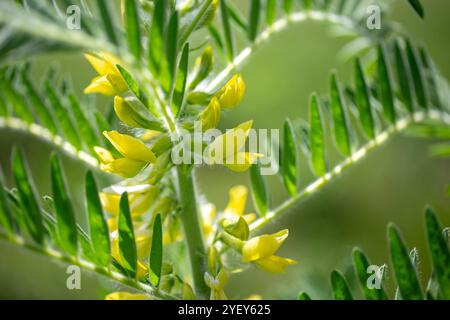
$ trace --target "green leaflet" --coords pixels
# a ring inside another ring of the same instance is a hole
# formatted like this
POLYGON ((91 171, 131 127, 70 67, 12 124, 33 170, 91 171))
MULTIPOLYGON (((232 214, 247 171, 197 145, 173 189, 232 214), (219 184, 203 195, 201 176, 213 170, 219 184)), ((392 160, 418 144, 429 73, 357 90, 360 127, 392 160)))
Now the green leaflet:
POLYGON ((226 0, 220 0, 220 5, 223 28, 223 29, 225 41, 226 53, 227 56, 229 61, 233 61, 234 57, 234 41, 231 28, 229 16, 229 11, 228 6, 226 2, 226 0))
POLYGON ((172 112, 176 118, 180 113, 181 108, 183 104, 186 88, 188 74, 189 54, 189 43, 186 43, 183 49, 180 61, 178 66, 178 70, 172 100, 172 112))
POLYGON ((410 65, 412 78, 413 80, 416 97, 418 103, 421 108, 428 109, 428 97, 423 68, 417 56, 417 54, 410 41, 406 39, 406 48, 408 59, 410 65))
POLYGON ((443 229, 435 213, 432 208, 427 208, 425 217, 428 243, 434 270, 439 287, 440 298, 447 300, 450 300, 450 253, 448 243, 443 235, 442 231, 443 229))
POLYGON ((42 245, 44 241, 44 231, 42 219, 36 191, 28 169, 25 163, 23 154, 21 150, 16 150, 13 152, 12 165, 13 174, 21 205, 25 212, 25 222, 29 233, 33 240, 42 245))
POLYGON ((5 118, 10 116, 10 111, 8 107, 5 102, 5 101, 1 95, 0 97, 0 117, 5 117, 5 118))
POLYGON ((397 70, 397 74, 400 90, 401 96, 404 104, 409 112, 414 112, 414 106, 412 92, 412 81, 408 63, 405 56, 400 44, 398 40, 397 42, 396 40, 394 49, 395 53, 395 58, 397 70))
POLYGON ((1 82, 1 87, 3 92, 9 101, 12 106, 13 112, 21 119, 28 124, 33 123, 33 116, 29 108, 23 98, 13 87, 6 79, 1 82))
POLYGON ((110 5, 111 1, 101 0, 96 0, 98 12, 103 23, 104 30, 109 41, 114 44, 118 46, 118 40, 115 29, 115 24, 113 21, 111 14, 111 10, 110 5))
POLYGON ((50 161, 51 165, 51 181, 57 224, 57 230, 59 242, 63 250, 72 256, 77 256, 78 250, 78 245, 77 228, 73 208, 67 188, 67 184, 63 175, 59 158, 53 154, 50 161))
POLYGON ((353 297, 350 290, 347 282, 343 275, 340 272, 336 270, 331 273, 331 279, 332 291, 334 300, 353 300, 353 297))
POLYGON ((288 15, 292 13, 293 5, 293 0, 283 0, 283 6, 284 12, 288 15))
POLYGON ((129 88, 137 98, 144 102, 144 95, 141 90, 138 83, 135 80, 129 71, 127 71, 124 67, 120 65, 116 65, 123 78, 127 84, 129 88))
POLYGON ((353 252, 353 261, 355 270, 362 290, 366 299, 369 300, 387 300, 388 298, 386 293, 382 287, 379 289, 372 289, 368 287, 368 279, 372 274, 368 273, 368 269, 371 264, 364 252, 360 248, 355 248, 353 252))
POLYGON ((350 156, 352 152, 351 147, 351 143, 350 130, 347 113, 346 106, 342 94, 337 76, 334 71, 331 75, 331 81, 330 104, 331 112, 333 120, 334 134, 336 144, 340 152, 345 156, 350 156))
POLYGON ((407 0, 414 9, 419 16, 423 19, 425 16, 424 8, 423 7, 420 0, 407 0))
POLYGON ((52 115, 50 111, 41 98, 34 87, 31 82, 26 75, 22 72, 22 82, 26 90, 29 101, 33 106, 34 110, 35 110, 38 117, 43 126, 49 130, 53 135, 58 135, 58 130, 52 115))
POLYGON ((231 19, 244 33, 248 33, 249 27, 248 29, 247 23, 246 23, 244 18, 241 16, 240 12, 231 5, 228 5, 228 9, 229 15, 231 19))
POLYGON ((267 186, 265 181, 261 173, 261 169, 258 164, 254 164, 250 169, 250 174, 252 190, 252 194, 255 207, 260 215, 263 217, 266 215, 269 209, 270 203, 267 186))
POLYGON ((307 301, 312 300, 310 296, 306 293, 304 292, 300 292, 298 296, 298 300, 305 301, 307 301))
POLYGON ((178 44, 178 24, 179 22, 178 13, 175 11, 170 18, 168 28, 166 32, 165 43, 165 58, 163 61, 160 77, 161 85, 165 92, 169 93, 172 88, 173 83, 175 75, 177 62, 178 44))
POLYGON ((358 109, 360 117, 361 124, 364 131, 366 135, 369 139, 373 139, 376 135, 376 131, 374 119, 374 111, 373 106, 371 102, 370 90, 363 69, 361 62, 358 58, 355 64, 355 75, 356 97, 356 102, 358 109))
POLYGON ((120 206, 118 224, 118 232, 119 254, 121 264, 129 274, 132 278, 136 276, 137 266, 137 251, 132 220, 130 212, 129 202, 128 197, 128 193, 126 192, 122 194, 120 201, 120 206))
POLYGON ((161 216, 162 215, 158 214, 155 219, 153 227, 152 242, 149 265, 149 278, 151 283, 156 287, 158 287, 160 283, 161 277, 163 258, 163 242, 162 225, 161 216))
POLYGON ((325 175, 327 170, 326 162, 325 147, 324 133, 323 118, 322 112, 318 98, 316 94, 312 94, 310 101, 310 136, 310 141, 311 163, 312 168, 315 175, 320 177, 325 175))
POLYGON ((97 185, 93 173, 89 171, 86 176, 86 183, 85 190, 87 214, 88 212, 89 231, 92 244, 92 248, 100 264, 104 267, 109 267, 111 260, 111 253, 109 233, 99 196, 97 185))
POLYGON ((160 0, 155 2, 155 5, 150 33, 149 38, 149 66, 152 73, 156 75, 159 75, 161 68, 161 62, 164 56, 164 33, 166 20, 167 0, 160 0))
POLYGON ((141 45, 140 24, 138 11, 135 0, 125 0, 125 28, 127 36, 128 44, 130 51, 138 61, 140 61, 141 53, 141 45))
POLYGON ((6 187, 4 177, 2 171, 0 167, 0 226, 6 231, 8 235, 12 235, 14 232, 14 222, 12 212, 10 207, 8 204, 7 200, 7 196, 4 188, 6 187))
POLYGON ((51 83, 47 80, 45 84, 45 90, 48 99, 55 112, 55 114, 59 122, 61 128, 64 135, 71 144, 78 150, 82 150, 82 144, 74 123, 70 114, 61 101, 59 97, 53 88, 51 83))
POLYGON ((418 278, 416 269, 413 265, 405 244, 397 228, 392 223, 388 227, 388 238, 390 249, 391 260, 395 276, 402 299, 409 300, 423 300, 423 295, 418 278))
POLYGON ((251 0, 250 17, 249 22, 248 33, 249 39, 253 42, 254 42, 258 33, 259 25, 260 21, 261 5, 261 0, 251 0))
POLYGON ((278 0, 267 0, 266 5, 266 21, 267 25, 271 26, 274 22, 276 17, 277 1, 278 0))
POLYGON ((79 133, 82 140, 89 150, 94 150, 94 147, 101 145, 100 140, 96 132, 91 123, 86 116, 82 110, 79 102, 75 94, 71 93, 67 96, 70 104, 70 107, 74 115, 75 120, 76 120, 79 133))
POLYGON ((384 114, 388 121, 393 125, 396 121, 396 113, 395 109, 394 100, 392 81, 387 62, 386 54, 384 48, 380 45, 378 48, 378 74, 380 86, 380 92, 381 102, 384 112, 384 114))
POLYGON ((290 120, 286 120, 284 124, 283 146, 281 156, 281 171, 284 184, 287 190, 291 196, 297 195, 297 149, 295 141, 295 135, 294 130, 292 124, 290 120))

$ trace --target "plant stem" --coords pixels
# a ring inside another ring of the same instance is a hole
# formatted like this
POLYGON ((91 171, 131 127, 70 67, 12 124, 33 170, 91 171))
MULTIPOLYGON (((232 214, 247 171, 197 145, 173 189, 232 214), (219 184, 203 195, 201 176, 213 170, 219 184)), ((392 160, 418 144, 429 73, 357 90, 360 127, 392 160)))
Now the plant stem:
POLYGON ((197 297, 204 299, 208 298, 209 294, 209 289, 206 285, 204 278, 205 273, 207 270, 207 256, 203 239, 197 205, 197 200, 194 182, 192 174, 186 173, 183 166, 178 166, 177 170, 179 189, 180 202, 183 207, 182 209, 181 216, 186 242, 188 248, 194 287, 197 297))

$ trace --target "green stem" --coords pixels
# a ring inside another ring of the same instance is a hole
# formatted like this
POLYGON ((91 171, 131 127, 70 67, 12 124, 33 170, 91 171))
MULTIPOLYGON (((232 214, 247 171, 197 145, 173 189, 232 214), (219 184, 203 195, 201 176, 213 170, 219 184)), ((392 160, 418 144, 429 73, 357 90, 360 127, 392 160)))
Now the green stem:
POLYGON ((204 278, 205 273, 207 270, 207 256, 202 234, 201 226, 197 206, 197 200, 194 182, 192 175, 186 173, 183 166, 178 166, 177 169, 179 188, 180 201, 183 207, 182 209, 181 216, 186 242, 188 248, 195 291, 198 297, 204 299, 208 298, 209 294, 209 289, 206 285, 204 278))

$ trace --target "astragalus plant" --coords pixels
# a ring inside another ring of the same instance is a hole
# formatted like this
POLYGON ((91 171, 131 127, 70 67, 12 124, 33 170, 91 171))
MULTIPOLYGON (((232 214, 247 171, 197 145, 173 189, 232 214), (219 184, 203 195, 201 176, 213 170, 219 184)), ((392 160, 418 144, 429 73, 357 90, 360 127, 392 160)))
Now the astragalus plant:
MULTIPOLYGON (((401 28, 388 20, 389 1, 341 0, 245 0, 250 9, 243 14, 231 1, 221 0, 53 0, 2 0, 0 4, 0 125, 34 135, 49 142, 57 151, 50 160, 52 196, 41 197, 35 187, 21 148, 13 152, 11 166, 14 186, 8 187, 0 175, 0 235, 3 240, 81 268, 129 288, 128 292, 109 292, 106 299, 226 299, 225 286, 232 273, 255 267, 271 273, 281 273, 287 268, 301 268, 294 260, 276 255, 289 233, 286 229, 273 234, 258 234, 260 228, 286 212, 346 171, 394 135, 416 124, 427 123, 441 127, 450 124, 449 87, 424 48, 405 36, 401 28), (328 94, 311 94, 308 121, 285 121, 279 143, 271 143, 265 148, 247 151, 247 140, 251 140, 253 121, 246 121, 222 134, 207 134, 218 127, 222 112, 232 114, 244 98, 246 83, 239 70, 262 44, 270 41, 275 34, 305 20, 325 21, 351 42, 354 75, 352 83, 341 83, 336 72, 331 72, 328 94), (250 175, 255 213, 244 211, 249 190, 237 185, 230 190, 228 207, 218 211, 197 191, 196 169, 203 165, 223 165, 230 170, 250 175), (32 55, 45 55, 61 51, 82 54, 98 74, 85 88, 83 97, 77 96, 69 79, 61 80, 51 67, 40 84, 33 78, 33 63, 28 62, 32 55), (86 166, 84 212, 76 211, 57 152, 67 154, 86 166), (276 169, 290 197, 278 206, 273 206, 264 174, 267 163, 276 169), (306 156, 315 179, 304 185, 298 163, 306 156), (110 106, 105 112, 95 104, 94 95, 106 96, 110 106), (335 164, 328 154, 340 152, 342 160, 335 164), (103 189, 99 189, 96 179, 101 176, 103 189), (189 148, 178 149, 187 142, 189 148), (381 16, 382 26, 376 26, 381 16)), ((435 214, 429 209, 427 215, 428 238, 434 269, 428 294, 424 294, 417 281, 417 271, 396 228, 388 227, 392 261, 399 289, 398 298, 450 298, 450 270, 448 245, 435 214)), ((360 249, 355 254, 355 264, 366 298, 387 299, 382 288, 371 292, 365 285, 369 263, 360 249)), ((336 272, 331 275, 335 298, 351 299, 345 278, 336 272)), ((408 1, 422 18, 424 11, 419 1, 408 1)))

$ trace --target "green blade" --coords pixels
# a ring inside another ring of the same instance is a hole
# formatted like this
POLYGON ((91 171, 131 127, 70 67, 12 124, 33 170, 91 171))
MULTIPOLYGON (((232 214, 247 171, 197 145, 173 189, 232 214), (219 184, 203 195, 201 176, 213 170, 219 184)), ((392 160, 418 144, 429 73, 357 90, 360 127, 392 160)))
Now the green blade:
POLYGON ((181 58, 179 63, 176 81, 172 99, 172 112, 176 118, 180 113, 183 103, 186 90, 187 79, 188 75, 189 53, 189 43, 186 43, 182 52, 181 58))
POLYGON ((409 253, 401 236, 397 228, 392 223, 388 227, 388 238, 390 249, 391 262, 402 299, 409 300, 423 300, 423 295, 416 269, 411 261, 409 253))
POLYGON ((425 217, 426 223, 428 243, 434 270, 439 287, 440 297, 445 300, 450 300, 450 253, 448 243, 443 235, 442 231, 443 229, 435 213, 432 208, 427 208, 425 217))
POLYGON ((265 181, 261 173, 261 169, 258 164, 254 164, 250 169, 250 174, 253 200, 256 208, 259 214, 263 217, 268 213, 270 203, 267 186, 265 181))
POLYGON ((294 138, 295 136, 294 130, 292 124, 290 120, 286 120, 284 124, 284 128, 283 145, 281 157, 281 171, 283 179, 284 184, 287 190, 291 196, 297 195, 297 180, 297 150, 294 138))
POLYGON ((406 42, 406 49, 412 77, 417 101, 420 107, 424 109, 428 109, 428 94, 426 86, 425 78, 422 65, 412 44, 408 39, 406 42))
POLYGON ((410 71, 408 68, 409 66, 407 62, 406 58, 399 42, 400 41, 396 41, 394 50, 395 50, 396 65, 397 69, 397 73, 399 84, 401 96, 404 104, 409 112, 413 112, 414 108, 412 92, 412 88, 411 87, 412 83, 410 71))
POLYGON ((249 39, 253 42, 254 42, 257 36, 259 27, 260 20, 261 6, 261 1, 259 0, 251 0, 250 16, 249 23, 248 33, 249 39))
POLYGON ((226 54, 229 60, 229 61, 233 61, 234 57, 234 41, 230 23, 229 12, 228 6, 226 0, 220 0, 221 17, 222 19, 223 29, 225 41, 226 54))
POLYGON ((298 300, 305 301, 307 301, 312 300, 310 296, 306 293, 304 292, 300 292, 298 296, 298 300))
POLYGON ((6 229, 7 234, 11 236, 14 232, 14 222, 12 213, 11 209, 8 204, 7 199, 7 195, 5 191, 6 186, 2 170, 0 169, 0 225, 5 231, 6 229))
POLYGON ((172 87, 175 75, 177 62, 178 46, 178 24, 179 22, 178 13, 175 11, 170 18, 168 28, 166 33, 165 42, 165 57, 163 60, 162 68, 160 76, 161 85, 165 92, 169 93, 172 87))
POLYGON ((353 257, 354 267, 359 280, 360 286, 366 299, 369 300, 389 300, 381 282, 381 288, 369 288, 368 283, 369 277, 373 275, 369 273, 368 274, 368 270, 371 265, 370 261, 362 250, 356 247, 353 252, 353 257))
POLYGON ((356 96, 357 106, 359 111, 361 124, 364 131, 367 137, 371 139, 375 137, 376 132, 374 118, 374 110, 371 101, 369 86, 364 73, 362 65, 358 58, 355 65, 355 74, 356 96))
POLYGON ((312 94, 310 101, 310 123, 311 127, 310 132, 310 139, 311 161, 311 165, 314 172, 316 176, 324 176, 327 170, 325 150, 324 131, 322 109, 321 111, 320 103, 316 94, 312 94))
POLYGON ((36 191, 28 168, 24 160, 24 156, 22 151, 16 150, 13 152, 12 163, 12 169, 16 186, 17 188, 21 206, 25 213, 25 221, 27 229, 33 240, 40 244, 44 244, 44 231, 42 219, 36 191))
POLYGON ((266 7, 266 21, 267 25, 271 26, 275 22, 277 5, 277 0, 267 0, 266 7))
POLYGON ((99 14, 102 21, 105 33, 110 42, 116 45, 118 45, 118 39, 115 30, 113 19, 111 15, 111 10, 110 5, 111 1, 101 0, 96 0, 98 11, 99 14))
POLYGON ((353 300, 353 297, 350 290, 347 282, 345 278, 339 271, 336 270, 331 273, 331 279, 332 291, 334 300, 353 300))
POLYGON ((331 75, 331 81, 330 104, 331 112, 333 119, 334 135, 337 146, 342 155, 346 156, 350 156, 352 152, 351 148, 350 131, 346 107, 341 90, 337 75, 334 71, 331 75))
POLYGON ((425 16, 425 12, 420 0, 408 0, 408 1, 413 8, 419 16, 423 19, 425 16))
POLYGON ((140 61, 141 55, 141 42, 140 27, 139 16, 135 0, 125 0, 125 29, 127 34, 128 46, 131 52, 138 61, 140 61))
POLYGON ((378 48, 378 74, 380 85, 380 90, 381 102, 384 112, 384 114, 388 121, 393 125, 396 121, 396 113, 395 109, 392 82, 387 61, 386 54, 384 48, 380 45, 378 48))
POLYGON ((130 276, 135 277, 137 268, 137 251, 132 220, 130 212, 129 202, 128 197, 128 193, 126 192, 122 194, 120 201, 120 206, 118 224, 119 250, 119 255, 121 264, 130 275, 130 276))
POLYGON ((85 193, 90 235, 93 250, 98 260, 102 266, 107 267, 110 265, 111 259, 111 253, 109 233, 101 203, 97 186, 93 173, 89 171, 86 176, 86 180, 85 193))
POLYGON ((67 186, 62 170, 60 160, 56 155, 52 155, 50 162, 51 164, 51 181, 57 224, 58 239, 62 249, 72 256, 76 256, 78 252, 78 246, 77 227, 74 213, 70 197, 68 193, 67 186))
POLYGON ((159 75, 161 68, 161 62, 164 56, 164 35, 166 20, 167 0, 160 0, 155 2, 155 6, 153 14, 152 24, 151 26, 149 38, 149 65, 151 72, 155 75, 159 75))
POLYGON ((162 269, 163 257, 163 242, 162 225, 161 216, 162 215, 158 214, 155 219, 153 227, 152 244, 150 255, 149 267, 149 272, 150 282, 156 287, 158 287, 160 283, 162 269))

